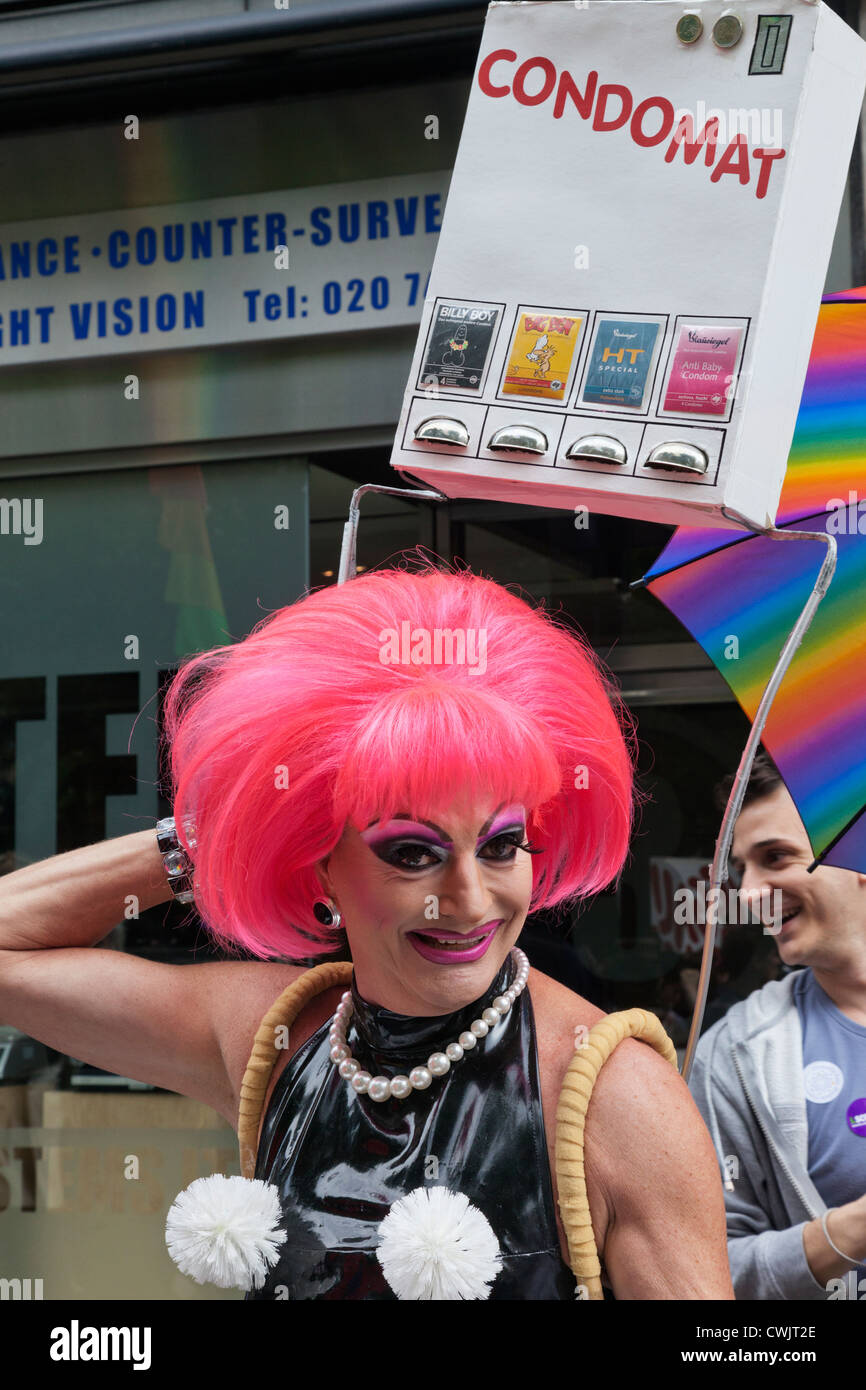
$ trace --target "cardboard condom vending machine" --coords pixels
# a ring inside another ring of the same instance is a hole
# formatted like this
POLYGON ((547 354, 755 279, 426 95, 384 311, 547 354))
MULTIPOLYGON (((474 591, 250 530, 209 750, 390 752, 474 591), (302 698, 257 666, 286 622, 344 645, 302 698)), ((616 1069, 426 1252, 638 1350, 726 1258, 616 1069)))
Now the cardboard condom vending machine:
POLYGON ((787 461, 866 81, 866 44, 823 2, 740 0, 731 8, 708 0, 695 7, 668 0, 497 0, 490 5, 391 460, 392 465, 448 495, 633 516, 668 524, 772 526, 787 461))

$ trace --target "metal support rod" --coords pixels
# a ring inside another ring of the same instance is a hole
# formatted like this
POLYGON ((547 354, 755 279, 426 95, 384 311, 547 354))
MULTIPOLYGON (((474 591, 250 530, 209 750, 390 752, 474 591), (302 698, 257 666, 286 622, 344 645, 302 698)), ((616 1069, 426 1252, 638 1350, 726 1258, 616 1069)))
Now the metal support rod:
POLYGON ((338 584, 342 584, 356 576, 357 566, 357 534, 360 517, 359 504, 362 495, 371 492, 424 500, 446 501, 450 500, 446 495, 434 490, 404 489, 372 484, 364 484, 353 492, 350 504, 349 517, 344 527, 338 578, 338 584))
POLYGON ((736 820, 740 812, 755 755, 775 695, 829 585, 836 567, 837 547, 834 536, 823 532, 806 532, 772 527, 755 533, 781 540, 818 540, 825 544, 827 553, 808 599, 786 641, 764 691, 736 773, 724 814, 710 874, 709 906, 695 1007, 681 1072, 684 1081, 688 1080, 705 1010, 716 934, 718 890, 728 877, 728 858, 736 820))

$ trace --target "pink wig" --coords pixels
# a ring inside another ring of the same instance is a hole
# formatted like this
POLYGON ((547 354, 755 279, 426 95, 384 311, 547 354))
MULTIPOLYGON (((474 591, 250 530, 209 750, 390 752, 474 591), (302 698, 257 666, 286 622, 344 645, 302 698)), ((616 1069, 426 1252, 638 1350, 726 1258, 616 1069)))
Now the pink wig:
POLYGON ((419 572, 391 568, 367 572, 342 585, 319 589, 268 616, 242 641, 187 659, 168 687, 165 708, 166 739, 170 745, 175 817, 193 816, 196 826, 195 870, 196 906, 219 942, 266 959, 303 957, 334 950, 334 934, 319 924, 311 908, 323 891, 312 866, 334 849, 348 823, 358 830, 402 812, 427 820, 476 799, 490 807, 518 803, 527 807, 527 836, 542 852, 533 856, 532 912, 593 894, 619 877, 628 851, 634 805, 633 766, 634 728, 611 679, 582 636, 563 622, 491 580, 463 571, 444 571, 425 559, 419 572), (453 649, 434 645, 436 630, 457 634, 453 649), (430 651, 418 648, 419 629, 429 634, 430 651))

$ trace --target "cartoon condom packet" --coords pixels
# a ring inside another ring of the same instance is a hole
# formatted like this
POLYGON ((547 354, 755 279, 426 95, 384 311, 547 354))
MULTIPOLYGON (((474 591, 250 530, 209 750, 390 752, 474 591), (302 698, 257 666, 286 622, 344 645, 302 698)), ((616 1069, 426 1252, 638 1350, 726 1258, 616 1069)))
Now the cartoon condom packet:
POLYGON ((437 304, 423 362, 419 384, 421 388, 432 385, 450 388, 460 388, 480 393, 483 389, 486 367, 501 313, 501 306, 478 303, 445 301, 437 304))
POLYGON ((570 371, 585 317, 524 312, 519 314, 509 351, 502 393, 541 397, 555 401, 564 401, 570 371))

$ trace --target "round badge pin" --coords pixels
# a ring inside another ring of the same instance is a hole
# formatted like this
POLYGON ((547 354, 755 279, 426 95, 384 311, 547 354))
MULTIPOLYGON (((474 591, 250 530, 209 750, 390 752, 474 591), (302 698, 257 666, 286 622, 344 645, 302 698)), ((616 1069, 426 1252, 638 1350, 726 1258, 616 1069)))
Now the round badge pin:
POLYGON ((859 1137, 866 1138, 866 1097, 862 1097, 852 1102, 849 1106, 846 1113, 846 1120, 850 1131, 859 1137))
POLYGON ((818 1104, 827 1104, 838 1096, 844 1083, 844 1077, 840 1068, 833 1061, 819 1060, 806 1065, 803 1074, 806 1099, 818 1104))

